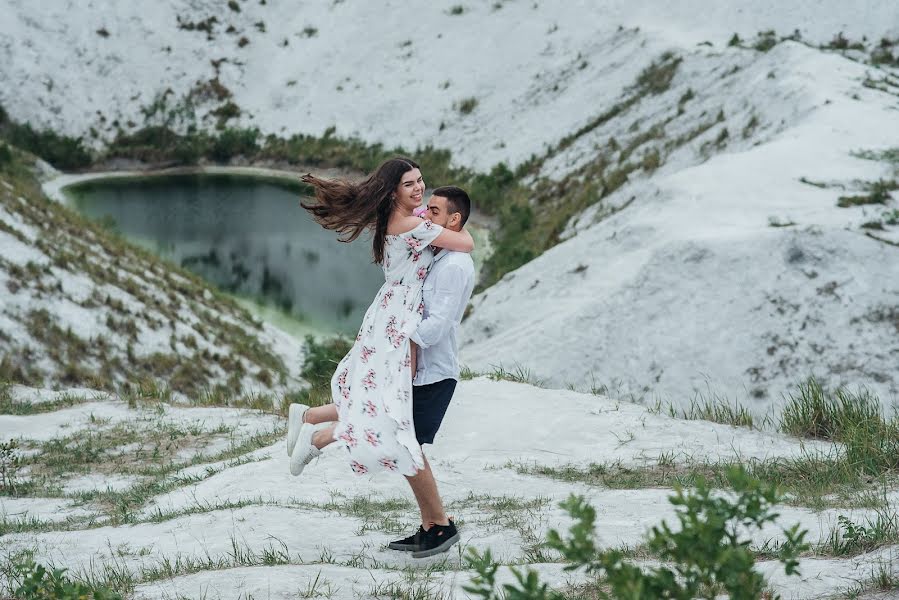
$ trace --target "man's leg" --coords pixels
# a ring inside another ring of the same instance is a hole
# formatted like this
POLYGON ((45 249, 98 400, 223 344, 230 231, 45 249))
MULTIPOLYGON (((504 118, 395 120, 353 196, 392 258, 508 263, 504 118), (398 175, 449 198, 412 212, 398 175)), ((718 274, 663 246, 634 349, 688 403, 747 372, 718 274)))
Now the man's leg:
POLYGON ((424 456, 425 467, 415 475, 406 477, 413 492, 420 510, 422 522, 422 528, 426 531, 430 528, 431 524, 448 525, 449 521, 444 509, 429 462, 424 456))

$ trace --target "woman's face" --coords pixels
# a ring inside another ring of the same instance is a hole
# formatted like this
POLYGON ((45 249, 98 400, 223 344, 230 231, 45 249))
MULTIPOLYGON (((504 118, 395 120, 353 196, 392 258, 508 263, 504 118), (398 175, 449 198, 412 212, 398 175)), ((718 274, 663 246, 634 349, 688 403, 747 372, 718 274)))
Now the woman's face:
POLYGON ((404 173, 395 193, 398 206, 408 209, 410 211, 422 205, 423 196, 425 191, 425 183, 419 169, 414 168, 404 173))

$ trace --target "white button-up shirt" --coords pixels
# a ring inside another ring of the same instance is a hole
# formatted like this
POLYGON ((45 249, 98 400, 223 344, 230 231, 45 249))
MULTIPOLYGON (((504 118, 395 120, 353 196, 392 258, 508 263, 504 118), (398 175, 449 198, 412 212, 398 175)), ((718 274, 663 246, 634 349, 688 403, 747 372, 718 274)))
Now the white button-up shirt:
POLYGON ((417 368, 413 384, 421 386, 448 379, 459 379, 460 370, 457 355, 457 332, 474 287, 475 279, 474 266, 470 254, 442 249, 436 256, 423 285, 424 316, 421 323, 411 338, 419 347, 417 354, 417 368))

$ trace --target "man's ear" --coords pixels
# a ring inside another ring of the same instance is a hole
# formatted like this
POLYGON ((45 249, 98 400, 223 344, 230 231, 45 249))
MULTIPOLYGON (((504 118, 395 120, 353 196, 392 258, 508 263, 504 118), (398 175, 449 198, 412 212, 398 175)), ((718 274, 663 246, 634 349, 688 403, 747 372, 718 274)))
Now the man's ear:
POLYGON ((461 213, 452 213, 448 224, 451 228, 455 228, 461 224, 461 213))

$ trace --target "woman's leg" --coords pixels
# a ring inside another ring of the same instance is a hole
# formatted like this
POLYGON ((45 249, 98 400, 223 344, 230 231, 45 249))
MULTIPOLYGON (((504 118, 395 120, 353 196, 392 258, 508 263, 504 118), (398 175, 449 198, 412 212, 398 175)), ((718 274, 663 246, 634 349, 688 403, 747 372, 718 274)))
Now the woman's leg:
POLYGON ((338 415, 336 405, 333 403, 322 406, 309 408, 305 413, 304 418, 304 423, 317 424, 338 421, 338 415))
POLYGON ((411 370, 411 376, 414 381, 415 376, 417 369, 417 353, 418 347, 416 343, 410 340, 410 348, 411 370))
POLYGON ((332 426, 322 429, 314 433, 312 439, 312 444, 320 450, 334 442, 334 431, 337 425, 332 425, 332 426))

